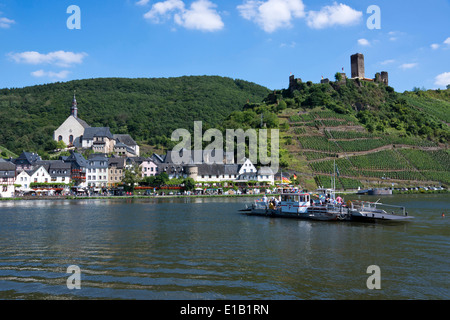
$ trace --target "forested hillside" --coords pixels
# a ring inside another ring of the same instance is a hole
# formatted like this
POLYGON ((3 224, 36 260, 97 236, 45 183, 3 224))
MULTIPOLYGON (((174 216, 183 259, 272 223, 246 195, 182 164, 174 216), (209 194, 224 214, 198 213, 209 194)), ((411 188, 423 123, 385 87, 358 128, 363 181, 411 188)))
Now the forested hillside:
POLYGON ((296 174, 299 183, 308 188, 319 186, 330 186, 335 163, 338 177, 335 187, 343 189, 374 186, 409 185, 450 185, 450 155, 448 147, 449 138, 450 90, 435 90, 398 93, 392 88, 383 84, 354 80, 346 80, 324 84, 302 83, 295 90, 285 89, 271 92, 261 104, 247 104, 242 111, 233 112, 224 123, 224 127, 260 127, 261 113, 267 128, 279 128, 281 133, 281 164, 285 173, 296 174))
POLYGON ((82 80, 13 89, 0 89, 0 145, 16 153, 20 153, 24 150, 42 153, 56 148, 52 139, 54 130, 69 116, 74 91, 76 91, 79 117, 92 126, 110 126, 112 133, 129 133, 137 142, 151 145, 166 144, 173 130, 180 128, 192 128, 194 120, 204 121, 204 127, 214 127, 221 123, 232 111, 241 110, 246 101, 259 102, 270 93, 268 89, 250 82, 215 76, 193 76, 174 78, 140 79, 106 78, 82 80))

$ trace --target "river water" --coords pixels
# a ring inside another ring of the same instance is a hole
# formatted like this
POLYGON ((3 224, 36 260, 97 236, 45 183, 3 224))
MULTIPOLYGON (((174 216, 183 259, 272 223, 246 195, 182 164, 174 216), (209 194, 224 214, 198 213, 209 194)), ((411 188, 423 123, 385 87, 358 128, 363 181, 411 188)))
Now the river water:
MULTIPOLYGON (((251 203, 251 198, 197 198, 112 200, 0 201, 0 299, 87 299, 230 300, 375 299, 450 299, 450 247, 450 204, 448 195, 400 195, 383 197, 382 202, 407 206, 409 215, 415 216, 414 221, 400 224, 378 224, 308 221, 247 216, 238 212, 244 204, 251 203), (66 269, 73 265, 80 267, 80 289, 69 290, 66 282, 72 274, 66 269), (367 280, 373 275, 366 270, 373 265, 379 266, 380 289, 368 289, 367 280)), ((364 197, 348 196, 353 199, 364 197)))

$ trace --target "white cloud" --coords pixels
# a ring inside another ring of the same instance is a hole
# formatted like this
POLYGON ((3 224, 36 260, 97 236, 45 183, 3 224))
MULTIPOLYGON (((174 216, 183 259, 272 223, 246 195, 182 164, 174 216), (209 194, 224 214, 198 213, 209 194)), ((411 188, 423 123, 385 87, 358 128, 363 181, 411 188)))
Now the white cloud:
POLYGON ((307 24, 310 28, 317 29, 322 29, 328 27, 339 25, 347 26, 356 24, 360 22, 363 15, 363 13, 355 10, 348 6, 342 3, 338 4, 335 1, 332 6, 327 6, 323 7, 320 11, 309 11, 307 18, 307 24))
POLYGON ((362 46, 369 46, 370 44, 370 42, 366 39, 363 38, 358 40, 358 44, 362 46))
POLYGON ((149 2, 149 0, 138 0, 140 1, 136 2, 136 5, 143 6, 147 5, 149 2))
POLYGON ((144 16, 144 18, 148 19, 155 23, 160 23, 161 21, 173 18, 175 23, 188 29, 191 29, 205 31, 217 31, 223 29, 224 24, 220 16, 215 9, 216 5, 208 0, 197 0, 192 3, 189 9, 186 8, 184 2, 180 0, 167 0, 165 1, 157 2, 152 7, 144 16))
POLYGON ((449 45, 450 45, 450 37, 449 37, 442 43, 449 45))
POLYGON ((438 49, 440 46, 439 44, 431 44, 431 48, 434 50, 438 49))
POLYGON ((305 7, 302 0, 269 0, 265 1, 251 0, 247 0, 241 5, 237 6, 237 8, 243 18, 254 22, 258 25, 265 31, 270 33, 276 31, 277 29, 291 27, 292 20, 295 18, 301 18, 305 17, 305 7))
POLYGON ((49 71, 49 72, 42 70, 38 70, 31 73, 32 76, 40 78, 41 77, 48 77, 54 79, 66 79, 70 72, 67 70, 63 70, 59 72, 56 73, 56 72, 49 71))
POLYGON ((151 10, 144 14, 144 18, 151 20, 156 23, 160 23, 160 18, 169 18, 172 16, 169 14, 176 10, 182 11, 185 10, 185 6, 183 1, 179 0, 165 0, 167 1, 159 2, 156 3, 152 6, 151 10))
POLYGON ((15 23, 15 21, 4 17, 0 17, 0 28, 6 29, 10 28, 11 25, 15 23))
POLYGON ((380 63, 382 65, 386 65, 391 64, 395 62, 395 60, 391 59, 387 60, 386 60, 380 63))
POLYGON ((223 29, 224 24, 220 16, 215 9, 216 5, 207 0, 199 0, 192 3, 189 10, 185 10, 179 14, 175 14, 174 18, 176 23, 188 29, 200 30, 205 31, 217 31, 223 29))
POLYGON ((401 65, 400 64, 400 68, 402 68, 404 70, 410 69, 414 68, 418 66, 418 63, 406 63, 401 65))
POLYGON ((435 84, 439 86, 446 86, 450 84, 450 72, 445 72, 443 73, 438 75, 435 79, 435 84))
POLYGON ((295 48, 297 44, 296 42, 292 41, 289 43, 282 43, 280 44, 280 48, 286 48, 284 47, 291 48, 295 48))
POLYGON ((10 53, 9 55, 16 63, 20 63, 36 65, 41 64, 48 64, 55 65, 61 67, 68 67, 74 64, 81 64, 83 60, 87 55, 86 53, 76 53, 72 52, 60 51, 51 52, 47 54, 43 54, 35 51, 26 51, 28 52, 16 53, 10 53))

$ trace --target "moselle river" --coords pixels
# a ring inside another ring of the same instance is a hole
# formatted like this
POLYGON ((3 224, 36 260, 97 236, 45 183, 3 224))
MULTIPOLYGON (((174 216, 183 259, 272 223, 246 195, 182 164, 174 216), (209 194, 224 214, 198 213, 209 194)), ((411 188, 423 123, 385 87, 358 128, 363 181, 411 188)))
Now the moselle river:
MULTIPOLYGON (((450 204, 448 194, 432 195, 403 195, 383 197, 381 202, 406 206, 409 214, 415 216, 414 221, 405 223, 373 224, 346 222, 324 222, 248 216, 238 212, 245 204, 253 202, 252 198, 192 198, 116 200, 0 201, 0 299, 89 299, 230 300, 355 299, 449 299, 450 225, 450 204), (66 282, 73 275, 66 269, 73 265, 80 267, 80 289, 69 289, 66 282), (370 289, 367 283, 372 274, 367 267, 377 265, 380 289, 370 289)), ((362 198, 354 195, 346 198, 362 198)), ((374 201, 376 197, 365 197, 374 201)))

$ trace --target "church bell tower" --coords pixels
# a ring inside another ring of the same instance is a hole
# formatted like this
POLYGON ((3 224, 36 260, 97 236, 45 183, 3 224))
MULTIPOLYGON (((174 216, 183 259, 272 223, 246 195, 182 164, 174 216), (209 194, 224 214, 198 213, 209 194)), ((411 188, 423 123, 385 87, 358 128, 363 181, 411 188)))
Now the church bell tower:
POLYGON ((75 117, 76 119, 77 117, 78 110, 77 106, 77 103, 75 93, 74 91, 74 95, 72 103, 71 111, 71 115, 75 117))

